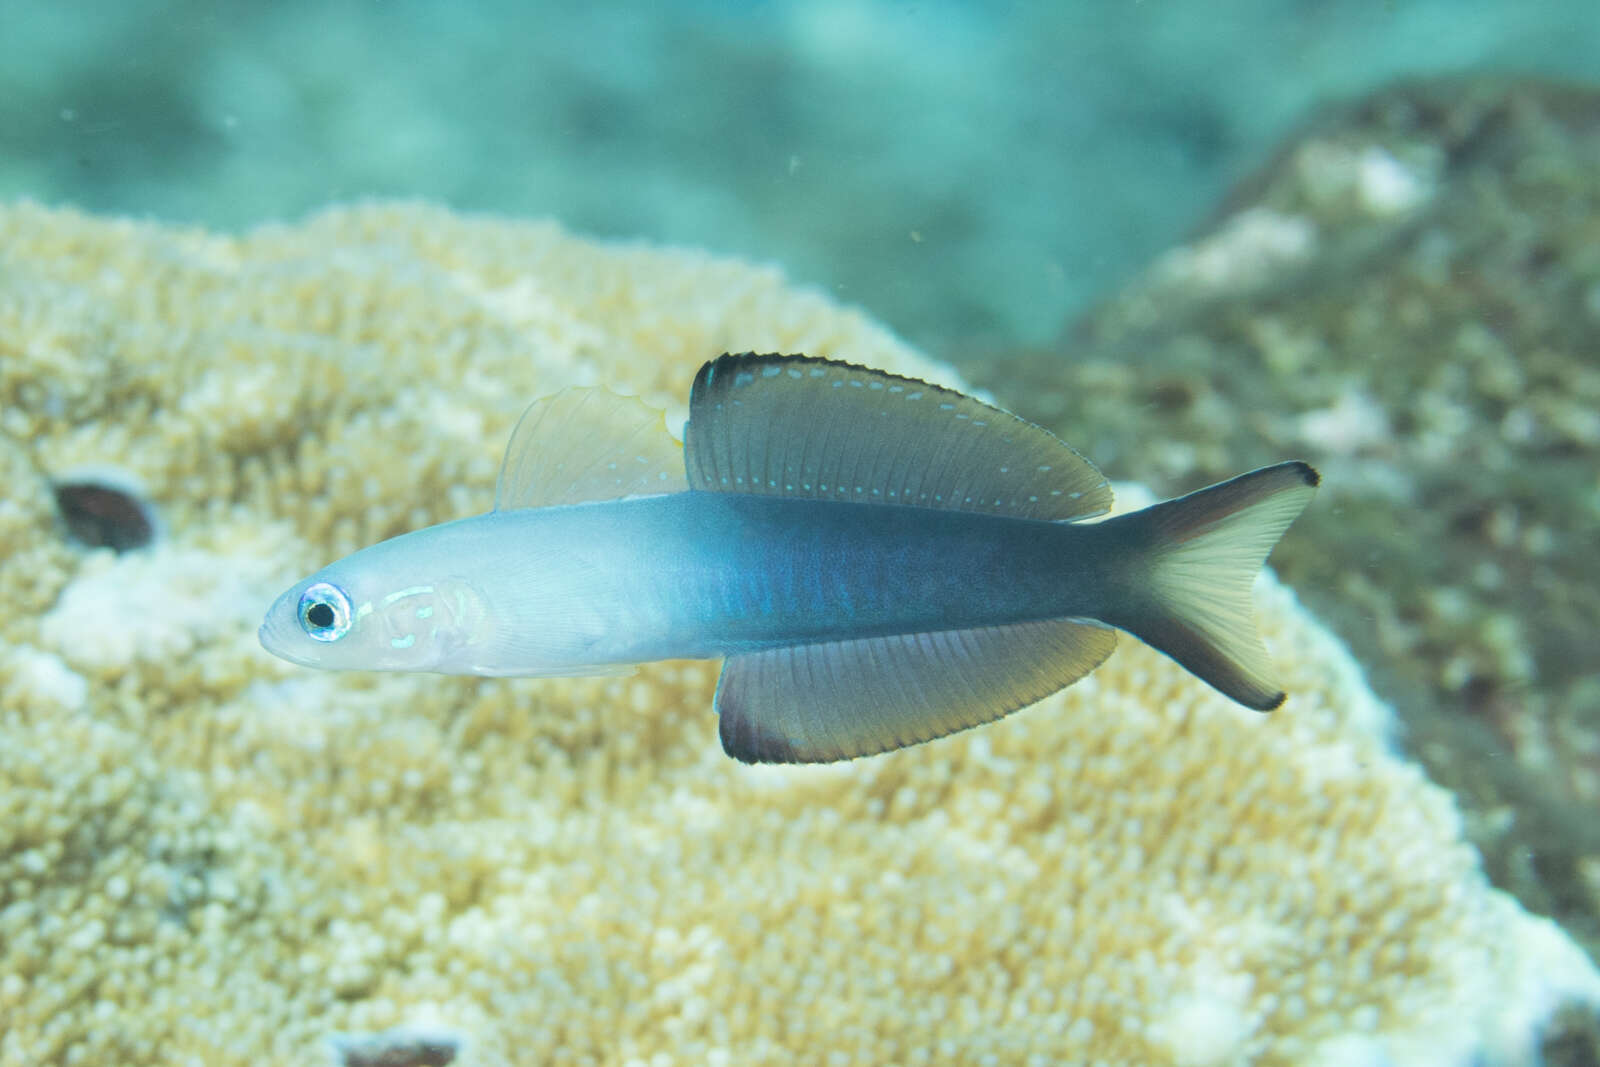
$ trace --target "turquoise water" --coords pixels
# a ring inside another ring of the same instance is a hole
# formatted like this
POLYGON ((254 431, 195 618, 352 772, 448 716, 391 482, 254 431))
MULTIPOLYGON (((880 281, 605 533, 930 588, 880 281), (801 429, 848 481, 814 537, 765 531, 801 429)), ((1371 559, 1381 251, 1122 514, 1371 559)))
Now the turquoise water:
POLYGON ((1360 93, 1392 79, 1446 71, 1517 70, 1581 78, 1600 56, 1600 23, 1591 0, 1515 4, 1492 0, 1230 0, 1221 4, 1083 0, 1069 3, 880 3, 474 4, 380 3, 0 5, 0 194, 232 228, 363 196, 426 196, 462 209, 554 217, 585 233, 688 244, 780 263, 792 274, 862 306, 934 355, 957 355, 971 342, 1037 342, 1198 224, 1226 187, 1325 101, 1360 93))

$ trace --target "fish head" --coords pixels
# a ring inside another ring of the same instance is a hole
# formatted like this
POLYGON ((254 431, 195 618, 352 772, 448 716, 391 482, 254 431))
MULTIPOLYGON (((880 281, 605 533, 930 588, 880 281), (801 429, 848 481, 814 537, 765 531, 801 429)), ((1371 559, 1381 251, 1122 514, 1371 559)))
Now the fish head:
POLYGON ((450 671, 454 659, 481 635, 487 614, 485 597, 470 582, 453 576, 416 581, 416 575, 379 565, 383 561, 362 558, 372 550, 364 550, 323 569, 290 587, 272 603, 257 634, 264 649, 295 664, 320 669, 398 671, 450 671))

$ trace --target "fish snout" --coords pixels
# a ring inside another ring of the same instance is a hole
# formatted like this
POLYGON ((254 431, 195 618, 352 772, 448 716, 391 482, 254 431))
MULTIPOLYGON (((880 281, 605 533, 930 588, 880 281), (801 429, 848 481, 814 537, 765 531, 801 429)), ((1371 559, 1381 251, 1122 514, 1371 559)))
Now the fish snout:
MULTIPOLYGON (((258 629, 258 640, 263 649, 278 657, 301 666, 316 666, 307 658, 305 646, 309 642, 300 631, 294 605, 289 594, 284 594, 270 607, 258 629)), ((297 588, 290 593, 298 596, 297 588)))

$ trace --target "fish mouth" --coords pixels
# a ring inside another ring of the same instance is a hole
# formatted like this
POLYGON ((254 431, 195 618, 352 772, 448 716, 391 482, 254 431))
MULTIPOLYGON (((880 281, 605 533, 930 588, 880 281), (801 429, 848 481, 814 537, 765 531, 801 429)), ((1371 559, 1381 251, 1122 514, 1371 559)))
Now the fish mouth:
POLYGON ((258 640, 263 649, 277 657, 302 667, 311 667, 316 665, 292 651, 292 643, 284 640, 279 628, 269 616, 258 629, 258 640))

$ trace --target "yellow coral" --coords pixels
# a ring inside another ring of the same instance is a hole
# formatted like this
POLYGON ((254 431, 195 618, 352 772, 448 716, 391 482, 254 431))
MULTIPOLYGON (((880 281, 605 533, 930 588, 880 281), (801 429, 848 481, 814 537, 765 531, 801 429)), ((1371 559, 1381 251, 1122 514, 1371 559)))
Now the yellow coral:
POLYGON ((592 244, 547 225, 463 218, 424 205, 360 207, 234 239, 19 205, 0 210, 0 462, 9 488, 0 515, 0 743, 0 1063, 250 1064, 325 1060, 333 1037, 397 1030, 397 1041, 460 1041, 456 1063, 1392 1063, 1517 1062, 1538 1023, 1561 997, 1600 1000, 1600 978, 1561 933, 1484 885, 1449 798, 1384 747, 1385 715, 1340 649, 1271 582, 1262 583, 1262 618, 1292 702, 1270 718, 1239 710, 1133 640, 1087 681, 997 725, 841 768, 746 768, 722 757, 709 711, 714 665, 658 664, 629 679, 522 681, 322 674, 293 669, 257 648, 252 626, 273 591, 316 564, 412 526, 485 509, 509 425, 529 398, 570 383, 605 381, 679 411, 697 362, 724 349, 803 350, 948 379, 862 316, 788 286, 777 272, 690 252, 592 244), (51 512, 49 474, 113 462, 147 485, 168 532, 159 545, 119 557, 64 548, 51 512))

